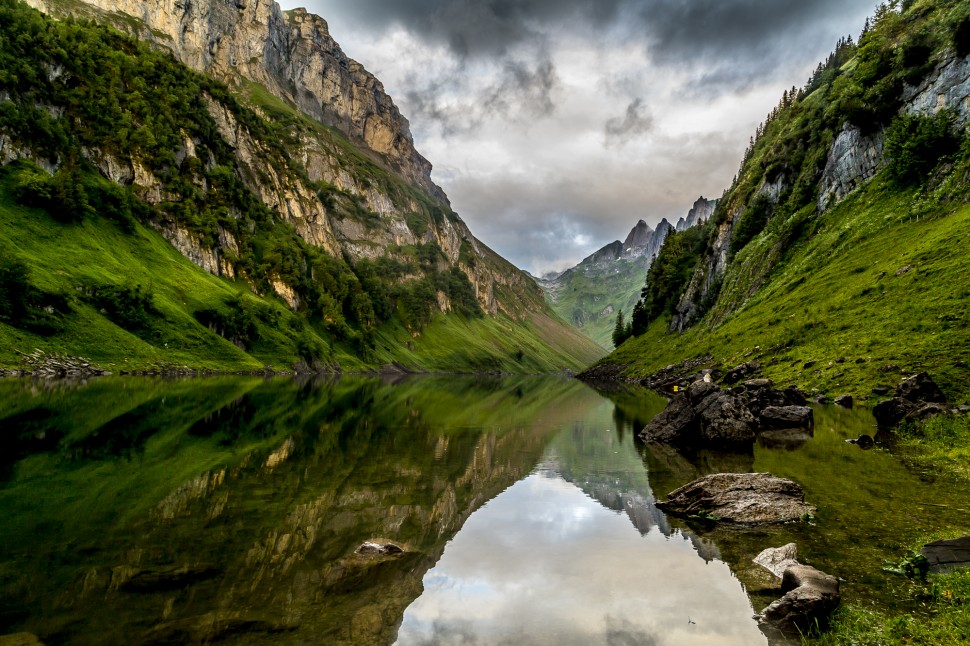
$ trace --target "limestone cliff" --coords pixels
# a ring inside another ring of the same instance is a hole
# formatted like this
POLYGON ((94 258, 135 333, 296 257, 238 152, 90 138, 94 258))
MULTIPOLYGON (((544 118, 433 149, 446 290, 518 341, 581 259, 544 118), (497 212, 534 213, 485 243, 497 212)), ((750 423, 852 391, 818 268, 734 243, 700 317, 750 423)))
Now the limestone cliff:
POLYGON ((416 151, 407 122, 385 91, 381 82, 345 54, 330 35, 326 20, 300 9, 285 12, 272 0, 163 0, 155 3, 132 0, 73 0, 67 3, 55 0, 28 0, 29 5, 56 16, 72 13, 108 21, 115 26, 172 51, 179 60, 195 70, 206 72, 233 85, 246 80, 262 85, 310 117, 339 129, 355 142, 365 145, 379 160, 441 201, 447 201, 443 192, 430 179, 431 164, 416 151))

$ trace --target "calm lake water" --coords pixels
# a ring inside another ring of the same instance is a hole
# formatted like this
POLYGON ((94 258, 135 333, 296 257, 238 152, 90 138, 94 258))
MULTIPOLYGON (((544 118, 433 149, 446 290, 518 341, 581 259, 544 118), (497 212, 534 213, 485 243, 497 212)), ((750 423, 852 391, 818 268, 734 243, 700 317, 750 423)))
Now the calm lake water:
POLYGON ((873 428, 866 412, 818 408, 815 438, 804 442, 773 442, 747 455, 684 455, 638 445, 634 435, 666 402, 648 391, 624 389, 605 396, 574 380, 543 378, 502 379, 423 377, 393 383, 369 376, 327 381, 235 378, 204 380, 102 379, 84 383, 0 380, 0 635, 26 631, 51 644, 219 643, 234 644, 543 644, 750 645, 767 643, 751 616, 778 595, 771 580, 749 561, 764 548, 797 541, 802 559, 844 579, 845 596, 866 603, 891 606, 895 579, 880 568, 944 517, 953 526, 967 518, 967 491, 911 474, 883 450, 864 451, 843 441, 873 428), (817 522, 749 532, 698 527, 665 517, 654 504, 674 488, 708 472, 764 470, 799 481, 820 509, 817 522), (371 540, 390 540, 406 549, 400 556, 357 555, 357 546, 371 540))

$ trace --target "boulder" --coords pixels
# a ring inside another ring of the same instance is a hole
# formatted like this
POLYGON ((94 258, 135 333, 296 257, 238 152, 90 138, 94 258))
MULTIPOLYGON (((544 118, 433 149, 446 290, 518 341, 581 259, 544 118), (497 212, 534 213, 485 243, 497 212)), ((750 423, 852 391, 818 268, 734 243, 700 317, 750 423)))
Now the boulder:
POLYGON ((921 553, 927 560, 932 572, 946 572, 958 569, 970 568, 970 535, 959 538, 932 542, 923 546, 921 553))
POLYGON ((750 361, 738 365, 727 371, 722 380, 722 382, 728 385, 734 384, 760 373, 761 369, 761 365, 754 361, 750 361))
POLYGON ((680 516, 702 515, 707 518, 740 525, 760 525, 796 521, 808 514, 815 514, 815 508, 805 502, 802 488, 794 482, 765 473, 723 473, 709 475, 694 481, 669 493, 667 501, 657 503, 658 507, 666 512, 680 516))
POLYGON ((371 541, 366 541, 354 551, 357 555, 390 556, 398 556, 406 552, 403 548, 391 542, 371 541))
POLYGON ((835 398, 834 403, 839 406, 847 408, 852 408, 854 403, 853 397, 850 395, 842 395, 835 398))
POLYGON ((790 567, 794 565, 799 565, 797 558, 797 547, 796 543, 790 543, 778 548, 770 548, 766 549, 753 559, 753 562, 763 567, 780 579, 782 579, 785 571, 790 567))
POLYGON ((807 428, 812 426, 814 422, 814 414, 812 409, 806 406, 769 406, 760 411, 759 417, 761 425, 766 428, 807 428))
POLYGON ((938 403, 942 404, 946 403, 946 397, 929 375, 925 372, 921 372, 902 381, 896 389, 896 396, 910 402, 919 403, 938 403))
POLYGON ((688 446, 697 442, 697 425, 695 420, 694 411, 685 392, 674 397, 664 410, 652 419, 641 432, 641 436, 648 441, 678 446, 688 446))
POLYGON ((755 420, 743 402, 731 393, 710 382, 698 380, 673 398, 666 409, 652 419, 640 434, 646 440, 690 449, 709 448, 733 448, 752 444, 755 438, 755 420))
POLYGON ((925 421, 941 415, 947 415, 951 413, 950 409, 945 405, 937 403, 926 403, 911 411, 904 417, 908 421, 925 421))
POLYGON ((881 428, 890 428, 895 426, 916 409, 916 404, 898 397, 894 397, 890 399, 880 402, 873 407, 872 412, 877 424, 881 428))
POLYGON ((694 413, 699 429, 699 437, 704 447, 731 448, 745 445, 749 446, 755 441, 755 419, 742 400, 710 383, 704 382, 695 382, 688 390, 688 397, 694 408, 694 413))
POLYGON ((829 616, 838 606, 841 599, 838 579, 809 566, 799 564, 788 567, 784 572, 782 579, 782 590, 785 595, 768 606, 761 615, 762 620, 783 627, 791 626, 801 630, 825 623, 829 616))

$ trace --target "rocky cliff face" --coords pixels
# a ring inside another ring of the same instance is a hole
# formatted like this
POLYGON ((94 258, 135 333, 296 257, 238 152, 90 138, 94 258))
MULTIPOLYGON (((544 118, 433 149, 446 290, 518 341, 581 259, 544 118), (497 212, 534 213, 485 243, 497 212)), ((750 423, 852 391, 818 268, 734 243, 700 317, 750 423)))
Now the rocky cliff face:
POLYGON ((67 4, 53 0, 28 0, 29 5, 56 16, 71 12, 101 19, 169 50, 188 67, 211 74, 233 85, 245 79, 262 85, 309 116, 342 131, 355 142, 365 145, 379 160, 441 201, 447 201, 443 192, 430 179, 431 164, 415 150, 407 122, 379 82, 357 62, 347 57, 330 35, 326 21, 301 9, 285 12, 272 0, 165 0, 145 3, 134 0, 88 0, 67 4))
POLYGON ((675 229, 679 232, 705 222, 712 216, 719 200, 709 200, 701 196, 695 202, 685 218, 680 218, 677 223, 675 229))
MULTIPOLYGON (((883 132, 879 131, 870 135, 865 135, 856 127, 847 122, 831 146, 823 174, 819 183, 818 207, 820 212, 839 202, 849 193, 871 179, 886 162, 883 152, 883 132)), ((958 125, 965 126, 970 120, 970 57, 959 57, 950 52, 918 85, 906 86, 903 93, 903 112, 911 114, 934 115, 944 109, 953 110, 958 125)))

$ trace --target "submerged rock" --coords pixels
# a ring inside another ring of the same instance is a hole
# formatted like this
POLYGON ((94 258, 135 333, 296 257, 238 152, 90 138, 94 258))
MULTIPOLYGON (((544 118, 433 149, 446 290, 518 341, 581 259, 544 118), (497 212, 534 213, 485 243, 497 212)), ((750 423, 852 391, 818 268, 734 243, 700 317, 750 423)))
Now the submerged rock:
POLYGON ((826 622, 829 616, 838 606, 841 599, 839 582, 836 577, 826 574, 810 566, 798 564, 788 567, 784 572, 782 579, 782 590, 785 595, 768 606, 761 615, 762 620, 783 628, 792 627, 803 630, 826 622))
POLYGON ((667 501, 657 502, 657 506, 667 513, 684 516, 699 515, 705 518, 722 522, 743 525, 761 525, 797 521, 807 514, 815 514, 816 508, 804 502, 803 488, 794 482, 765 473, 723 473, 710 475, 694 481, 669 493, 667 501))
POLYGON ((35 634, 24 632, 6 635, 0 635, 0 646, 44 646, 42 641, 35 634))

